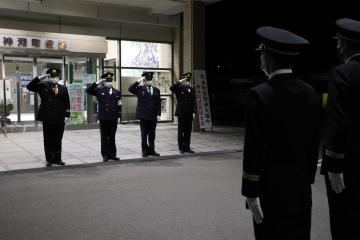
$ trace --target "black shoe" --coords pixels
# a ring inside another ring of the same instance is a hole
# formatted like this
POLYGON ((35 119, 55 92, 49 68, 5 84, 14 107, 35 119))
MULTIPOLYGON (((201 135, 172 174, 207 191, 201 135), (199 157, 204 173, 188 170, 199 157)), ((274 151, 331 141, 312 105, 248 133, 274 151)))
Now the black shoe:
POLYGON ((117 157, 113 157, 111 158, 115 161, 119 161, 121 159, 117 157))
POLYGON ((49 161, 47 161, 45 166, 48 167, 52 166, 53 163, 49 161))
POLYGON ((143 151, 142 153, 142 157, 147 157, 149 155, 147 151, 143 151))
POLYGON ((60 161, 54 162, 54 164, 60 165, 64 166, 62 165, 65 165, 65 161, 64 163, 61 159, 60 161))
POLYGON ((179 150, 181 154, 184 154, 186 152, 182 149, 179 150))
POLYGON ((108 157, 103 157, 103 162, 107 162, 110 158, 108 157))
POLYGON ((189 148, 186 152, 191 153, 196 153, 194 151, 189 148))
POLYGON ((153 150, 148 154, 151 155, 155 156, 159 156, 161 155, 154 150, 153 150))

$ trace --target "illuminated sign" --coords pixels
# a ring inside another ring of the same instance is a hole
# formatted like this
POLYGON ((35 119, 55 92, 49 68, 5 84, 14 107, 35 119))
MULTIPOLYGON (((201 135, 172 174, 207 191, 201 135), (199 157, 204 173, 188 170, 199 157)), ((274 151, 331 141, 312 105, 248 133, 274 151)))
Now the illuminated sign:
POLYGON ((0 35, 0 47, 5 48, 15 48, 20 49, 18 48, 33 49, 47 49, 51 50, 68 51, 70 50, 70 40, 52 38, 32 37, 24 36, 4 35, 0 35))

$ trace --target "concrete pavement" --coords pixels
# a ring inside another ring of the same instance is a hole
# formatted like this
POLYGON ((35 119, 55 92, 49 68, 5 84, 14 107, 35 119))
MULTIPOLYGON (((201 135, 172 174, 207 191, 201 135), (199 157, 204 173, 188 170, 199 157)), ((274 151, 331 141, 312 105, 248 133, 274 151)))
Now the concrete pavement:
MULTIPOLYGON (((45 164, 45 159, 43 147, 43 139, 42 132, 23 132, 19 133, 9 133, 7 138, 0 134, 0 172, 26 169, 43 168, 45 164)), ((100 133, 99 129, 89 129, 87 130, 64 130, 62 158, 68 166, 98 163, 103 161, 100 153, 100 133)), ((201 153, 232 150, 235 151, 241 151, 243 147, 243 128, 231 127, 214 127, 213 132, 192 133, 191 147, 197 153, 201 153)), ((118 155, 122 160, 128 160, 141 158, 141 144, 140 129, 138 124, 128 124, 124 125, 118 125, 116 140, 118 155)), ((156 150, 163 156, 170 156, 179 155, 177 144, 177 125, 170 123, 160 123, 157 127, 155 145, 156 150)))
MULTIPOLYGON (((242 153, 230 153, 169 160, 109 165, 70 169, 60 168, 56 171, 41 171, 17 174, 0 175, 0 240, 8 240, 136 240, 254 240, 250 211, 245 209, 245 199, 241 194, 242 153)), ((322 178, 318 173, 313 190, 312 240, 330 239, 329 220, 325 186, 322 178)))

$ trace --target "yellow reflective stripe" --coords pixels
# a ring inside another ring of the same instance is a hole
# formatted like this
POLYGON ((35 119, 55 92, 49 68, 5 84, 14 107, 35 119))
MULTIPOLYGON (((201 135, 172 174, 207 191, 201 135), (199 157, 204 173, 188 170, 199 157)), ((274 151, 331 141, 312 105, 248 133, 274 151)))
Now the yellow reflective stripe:
POLYGON ((337 153, 330 150, 326 149, 325 154, 326 155, 330 157, 341 159, 344 159, 344 154, 342 153, 337 153))
POLYGON ((68 109, 66 109, 66 112, 70 112, 70 110, 68 109))
POLYGON ((325 107, 326 107, 327 103, 328 95, 328 93, 323 93, 322 96, 322 106, 325 107))
POLYGON ((243 173, 243 178, 244 178, 250 181, 258 182, 260 179, 260 175, 255 175, 244 172, 243 173))

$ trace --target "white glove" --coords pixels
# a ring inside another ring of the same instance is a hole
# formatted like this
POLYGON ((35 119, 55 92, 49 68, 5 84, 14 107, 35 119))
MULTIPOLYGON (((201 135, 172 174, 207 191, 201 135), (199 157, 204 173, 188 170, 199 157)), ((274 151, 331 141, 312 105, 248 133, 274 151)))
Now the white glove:
POLYGON ((343 177, 343 173, 334 173, 328 172, 329 180, 330 180, 331 186, 334 192, 337 194, 341 193, 345 188, 344 180, 343 177))
POLYGON ((144 81, 144 78, 140 78, 140 79, 136 81, 139 83, 140 83, 144 81))
POLYGON ((195 113, 193 113, 193 119, 195 119, 195 113))
POLYGON ((262 221, 263 217, 263 213, 260 205, 260 201, 258 197, 256 198, 246 198, 247 203, 249 208, 252 213, 254 219, 257 224, 260 224, 262 221))
POLYGON ((48 81, 49 79, 49 74, 44 74, 46 75, 42 75, 38 77, 39 79, 40 80, 44 82, 44 81, 48 81))
POLYGON ((158 122, 161 118, 161 116, 157 116, 157 120, 158 122))
POLYGON ((181 83, 185 81, 187 79, 185 78, 181 79, 178 81, 181 83))
POLYGON ((101 79, 95 83, 98 85, 99 85, 105 82, 107 80, 105 79, 101 79))

